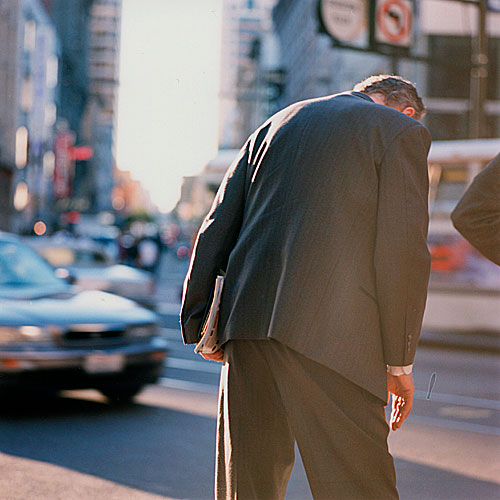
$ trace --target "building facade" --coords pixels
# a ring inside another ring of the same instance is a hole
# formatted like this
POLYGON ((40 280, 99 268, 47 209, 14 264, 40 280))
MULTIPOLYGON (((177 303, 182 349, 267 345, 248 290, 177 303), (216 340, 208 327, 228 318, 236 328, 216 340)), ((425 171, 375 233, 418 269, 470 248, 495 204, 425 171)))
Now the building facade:
POLYGON ((90 101, 87 108, 87 119, 91 121, 90 134, 85 139, 93 146, 94 154, 89 162, 90 172, 88 183, 92 188, 88 192, 93 210, 98 212, 112 210, 112 197, 115 161, 115 139, 119 62, 120 35, 121 29, 121 0, 94 0, 91 10, 90 59, 90 101))
POLYGON ((265 75, 263 71, 270 69, 274 62, 272 52, 277 49, 273 46, 272 19, 271 21, 272 8, 277 0, 223 0, 220 86, 220 108, 219 145, 220 149, 240 148, 250 133, 267 117, 266 99, 264 81, 265 75))
POLYGON ((17 97, 18 91, 18 48, 17 50, 20 27, 18 20, 19 5, 8 0, 0 0, 0 230, 6 230, 10 228, 12 213, 12 197, 13 177, 15 169, 15 134, 18 123, 17 97))
POLYGON ((45 7, 50 16, 55 27, 61 47, 60 80, 61 80, 60 99, 57 118, 68 122, 69 127, 76 135, 76 140, 79 141, 81 120, 87 101, 89 93, 89 30, 90 10, 93 0, 44 0, 45 7))
MULTIPOLYGON (((475 105, 471 88, 471 62, 473 58, 472 50, 478 31, 478 11, 477 6, 441 0, 422 0, 420 25, 423 43, 426 53, 436 63, 427 68, 425 101, 428 109, 426 123, 431 130, 434 139, 465 139, 473 135, 470 124, 471 110, 475 105)), ((491 10, 486 15, 486 33, 488 40, 487 90, 486 95, 484 128, 482 136, 487 138, 500 137, 500 12, 491 10)))
POLYGON ((183 179, 181 197, 174 211, 187 234, 198 230, 198 224, 209 209, 222 177, 238 151, 252 132, 276 109, 276 94, 279 90, 282 78, 279 63, 278 41, 272 28, 272 9, 277 0, 222 0, 221 65, 220 69, 219 116, 219 150, 217 156, 205 165, 200 175, 183 179))
POLYGON ((0 88, 0 158, 4 168, 0 174, 10 185, 2 187, 4 196, 0 210, 3 228, 28 233, 36 219, 41 218, 49 211, 51 199, 48 195, 54 166, 53 140, 59 97, 59 59, 60 51, 55 28, 42 3, 38 0, 11 0, 0 3, 1 23, 5 23, 0 32, 2 39, 0 51, 0 77, 2 81, 0 88))
POLYGON ((85 213, 112 210, 112 201, 114 158, 114 137, 121 16, 121 0, 43 0, 54 21, 61 43, 62 54, 61 69, 61 100, 57 119, 64 124, 73 135, 73 146, 85 146, 93 150, 90 158, 75 158, 65 167, 71 171, 68 177, 70 189, 56 193, 55 204, 58 212, 75 211, 85 213))

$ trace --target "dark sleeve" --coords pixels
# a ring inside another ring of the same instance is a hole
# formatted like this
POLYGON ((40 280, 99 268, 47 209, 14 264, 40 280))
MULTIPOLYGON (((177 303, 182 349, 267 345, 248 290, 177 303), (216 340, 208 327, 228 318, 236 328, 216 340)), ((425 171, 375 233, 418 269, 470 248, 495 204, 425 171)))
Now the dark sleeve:
POLYGON ((476 248, 485 256, 496 264, 500 266, 500 153, 477 175, 452 213, 451 218, 456 229, 476 248))
POLYGON ((184 283, 180 320, 183 339, 186 344, 198 342, 201 328, 207 305, 210 300, 216 277, 220 270, 225 271, 229 256, 236 242, 240 230, 244 208, 245 190, 245 182, 248 164, 250 141, 248 141, 226 174, 220 186, 210 211, 204 220, 198 234, 193 250, 189 270, 184 283))
POLYGON ((417 124, 400 133, 387 149, 379 167, 379 181, 376 242, 374 261, 376 277, 377 296, 379 307, 385 364, 399 366, 413 363, 425 308, 430 267, 430 256, 427 245, 428 217, 428 181, 427 156, 430 145, 430 135, 422 125, 417 124))

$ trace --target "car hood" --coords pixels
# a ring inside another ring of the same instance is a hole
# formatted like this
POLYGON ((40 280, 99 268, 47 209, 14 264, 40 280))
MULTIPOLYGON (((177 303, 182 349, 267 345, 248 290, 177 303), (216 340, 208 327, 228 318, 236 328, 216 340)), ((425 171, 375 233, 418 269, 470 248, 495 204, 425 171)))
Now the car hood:
POLYGON ((66 267, 72 275, 80 279, 95 278, 111 282, 117 281, 134 283, 149 282, 154 278, 151 273, 125 265, 118 264, 109 266, 97 267, 71 266, 66 267))
POLYGON ((66 289, 46 291, 45 293, 25 290, 23 298, 17 297, 0 298, 0 326, 38 325, 36 326, 53 325, 90 324, 95 323, 121 325, 157 322, 157 314, 141 307, 133 301, 109 293, 98 291, 83 291, 79 292, 72 289, 66 289))

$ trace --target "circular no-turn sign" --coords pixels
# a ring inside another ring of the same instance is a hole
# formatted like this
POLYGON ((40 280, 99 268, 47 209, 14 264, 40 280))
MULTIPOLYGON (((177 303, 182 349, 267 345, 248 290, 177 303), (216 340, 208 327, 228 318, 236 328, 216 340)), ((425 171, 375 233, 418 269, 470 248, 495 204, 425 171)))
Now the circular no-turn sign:
POLYGON ((366 0, 321 0, 319 5, 320 11, 320 18, 327 33, 336 40, 343 43, 357 45, 363 37, 368 38, 368 24, 367 20, 368 16, 366 0))
POLYGON ((410 0, 377 0, 375 23, 375 42, 404 47, 410 47, 412 40, 412 31, 413 19, 412 4, 410 0))

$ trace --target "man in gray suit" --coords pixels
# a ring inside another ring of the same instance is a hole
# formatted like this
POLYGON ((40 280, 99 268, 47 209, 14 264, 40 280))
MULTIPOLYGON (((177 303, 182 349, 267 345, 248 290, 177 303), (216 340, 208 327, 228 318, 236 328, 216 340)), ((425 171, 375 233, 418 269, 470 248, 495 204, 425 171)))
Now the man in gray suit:
POLYGON ((430 134, 418 121, 425 111, 414 85, 400 78, 382 75, 362 81, 350 92, 298 102, 275 114, 251 135, 227 173, 198 235, 184 288, 181 322, 184 343, 197 343, 217 273, 227 272, 220 306, 218 334, 224 349, 205 358, 225 362, 221 373, 216 490, 216 499, 282 500, 294 461, 294 442, 298 444, 314 499, 397 500, 393 461, 387 449, 388 428, 384 412, 388 391, 393 394, 392 429, 398 429, 411 410, 414 389, 411 372, 425 304, 430 260, 426 243, 428 182, 426 158, 430 144, 430 134))

